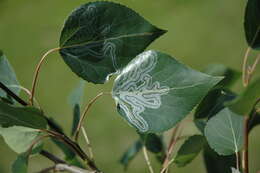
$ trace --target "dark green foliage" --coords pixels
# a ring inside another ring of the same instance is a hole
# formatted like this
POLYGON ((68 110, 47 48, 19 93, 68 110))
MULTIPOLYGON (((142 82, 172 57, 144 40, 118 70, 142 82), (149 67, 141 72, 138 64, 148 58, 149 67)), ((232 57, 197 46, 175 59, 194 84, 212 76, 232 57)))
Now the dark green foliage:
POLYGON ((204 147, 207 142, 206 141, 205 137, 201 135, 196 135, 189 137, 184 143, 179 150, 176 157, 175 156, 174 163, 179 167, 183 167, 190 163, 200 152, 204 147))
POLYGON ((260 49, 260 10, 260 1, 258 0, 248 0, 245 13, 244 25, 246 37, 247 42, 250 47, 254 49, 260 49))
POLYGON ((117 3, 101 1, 99 2, 92 2, 81 6, 70 14, 70 15, 66 21, 60 37, 60 53, 66 63, 72 70, 72 71, 85 80, 95 83, 103 83, 107 81, 109 76, 122 68, 138 54, 142 52, 150 43, 166 32, 152 25, 137 13, 130 9, 117 3))
POLYGON ((195 119, 209 119, 212 117, 225 107, 224 103, 228 101, 232 100, 236 97, 235 94, 227 89, 216 88, 218 89, 214 89, 209 92, 205 98, 204 96, 204 98, 196 109, 194 116, 195 119))
POLYGON ((33 107, 16 107, 0 101, 0 125, 3 127, 17 126, 21 126, 38 129, 45 129, 47 125, 47 122, 42 112, 39 110, 33 107))
POLYGON ((208 173, 231 173, 231 167, 236 167, 236 158, 235 154, 227 156, 222 156, 218 155, 213 149, 211 149, 208 145, 204 147, 203 156, 207 172, 208 173))

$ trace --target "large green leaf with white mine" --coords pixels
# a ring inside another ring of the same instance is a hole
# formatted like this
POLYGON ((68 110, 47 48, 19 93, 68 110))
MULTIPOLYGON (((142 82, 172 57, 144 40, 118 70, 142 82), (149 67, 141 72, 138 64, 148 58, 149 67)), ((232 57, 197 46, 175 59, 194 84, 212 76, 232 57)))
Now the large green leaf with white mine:
POLYGON ((217 84, 223 77, 213 77, 194 70, 180 63, 176 60, 168 55, 155 51, 147 51, 139 55, 126 66, 121 72, 116 79, 113 88, 113 97, 116 101, 119 113, 133 126, 141 132, 161 132, 169 129, 179 122, 194 108, 213 86, 217 84))
POLYGON ((60 37, 60 53, 67 64, 77 75, 90 82, 97 83, 104 83, 110 75, 114 73, 123 67, 138 54, 142 52, 149 44, 164 33, 166 32, 152 25, 137 13, 130 9, 122 5, 111 2, 99 1, 101 2, 96 2, 88 3, 79 7, 79 8, 72 12, 66 21, 60 37))

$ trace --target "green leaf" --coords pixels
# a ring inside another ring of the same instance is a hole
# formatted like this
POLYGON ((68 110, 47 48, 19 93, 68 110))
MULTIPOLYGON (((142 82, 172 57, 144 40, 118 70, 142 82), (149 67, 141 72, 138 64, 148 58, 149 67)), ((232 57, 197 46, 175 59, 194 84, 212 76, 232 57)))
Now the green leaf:
MULTIPOLYGON (((0 82, 1 82, 8 87, 12 91, 16 94, 19 95, 20 89, 19 87, 15 87, 15 86, 19 86, 19 83, 16 77, 16 75, 13 69, 5 55, 0 51, 0 82)), ((5 97, 6 99, 6 93, 0 89, 0 97, 5 97)))
POLYGON ((203 156, 207 172, 208 173, 231 173, 231 167, 235 167, 236 165, 236 156, 235 154, 227 156, 221 156, 219 155, 212 149, 207 145, 204 147, 203 156))
POLYGON ((199 153, 203 148, 206 143, 206 140, 204 136, 200 135, 195 135, 190 137, 184 142, 184 143, 181 147, 177 153, 177 155, 174 160, 174 161, 178 167, 183 167, 190 163, 199 153))
POLYGON ((226 77, 218 84, 220 86, 229 87, 233 85, 239 78, 241 76, 241 72, 239 72, 226 66, 222 64, 209 64, 204 70, 205 73, 214 76, 222 76, 226 77))
POLYGON ((127 150, 123 155, 120 160, 120 162, 124 167, 126 170, 131 160, 135 159, 134 158, 142 148, 143 146, 143 144, 141 140, 136 141, 132 146, 130 146, 127 150))
POLYGON ((126 66, 120 73, 116 79, 113 88, 113 96, 118 106, 118 111, 130 124, 141 132, 153 133, 166 131, 171 128, 183 119, 196 106, 212 87, 218 83, 223 77, 213 77, 194 70, 180 63, 168 55, 155 51, 147 51, 139 55, 126 66))
POLYGON ((245 14, 244 24, 246 39, 248 43, 249 46, 254 49, 260 49, 260 10, 260 1, 258 0, 248 0, 247 3, 245 14))
POLYGON ((92 2, 81 6, 70 14, 70 15, 66 21, 60 37, 60 53, 66 63, 71 69, 75 73, 82 78, 90 82, 97 83, 104 83, 108 80, 109 76, 118 71, 123 67, 138 54, 142 52, 150 43, 166 32, 152 25, 137 13, 126 7, 116 3, 101 1, 98 2, 92 2))
POLYGON ((28 171, 28 155, 25 153, 21 153, 23 154, 18 155, 16 159, 12 165, 12 173, 27 173, 28 171))
POLYGON ((218 154, 223 155, 230 155, 237 152, 242 148, 243 142, 243 122, 244 118, 232 112, 227 108, 225 108, 207 122, 207 124, 205 128, 205 135, 209 144, 211 148, 215 150, 218 154))
POLYGON ((73 120, 72 125, 71 136, 73 136, 77 128, 80 118, 80 106, 82 102, 84 94, 85 83, 82 79, 79 84, 72 92, 69 98, 69 101, 73 109, 73 120))
POLYGON ((244 92, 236 99, 233 101, 226 103, 226 104, 232 111, 241 115, 246 115, 248 116, 251 111, 252 110, 255 103, 260 97, 260 78, 259 78, 256 80, 246 88, 244 92))
POLYGON ((236 97, 235 94, 230 91, 226 89, 222 89, 219 88, 211 90, 201 102, 196 109, 195 113, 194 114, 195 119, 204 119, 204 118, 208 119, 212 117, 225 107, 224 103, 232 100, 236 97))
POLYGON ((30 158, 29 154, 32 155, 38 154, 42 149, 43 146, 42 143, 34 147, 32 151, 30 152, 32 153, 26 152, 22 153, 18 155, 15 161, 13 162, 12 167, 12 173, 26 173, 28 172, 28 168, 29 156, 30 158))
POLYGON ((163 151, 164 147, 163 140, 162 142, 162 137, 155 134, 150 133, 148 134, 140 134, 141 138, 141 140, 142 140, 144 144, 148 151, 149 150, 151 152, 155 153, 159 153, 163 151))
POLYGON ((30 147, 34 140, 35 142, 36 138, 40 136, 40 134, 39 130, 28 128, 27 127, 13 126, 14 127, 4 128, 0 127, 0 135, 2 135, 5 141, 12 150, 19 154, 27 151, 30 147))
POLYGON ((3 127, 18 126, 22 126, 37 129, 45 129, 47 125, 47 122, 42 112, 38 109, 31 107, 16 107, 0 101, 0 125, 3 127))

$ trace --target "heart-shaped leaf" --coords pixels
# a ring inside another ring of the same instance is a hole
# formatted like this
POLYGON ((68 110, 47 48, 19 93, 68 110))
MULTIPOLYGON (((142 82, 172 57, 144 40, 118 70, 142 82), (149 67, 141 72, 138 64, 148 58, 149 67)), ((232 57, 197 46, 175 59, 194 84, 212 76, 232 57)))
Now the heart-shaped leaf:
POLYGON ((123 69, 116 79, 113 88, 113 97, 116 101, 119 113, 133 126, 141 132, 161 132, 170 129, 179 122, 196 106, 212 87, 218 83, 223 77, 213 77, 194 70, 180 63, 168 55, 155 51, 148 51, 139 55, 123 69))
POLYGON ((106 82, 109 76, 119 70, 138 54, 142 52, 150 43, 166 32, 152 25, 137 13, 127 7, 111 2, 99 1, 101 2, 93 2, 80 6, 77 10, 73 11, 66 21, 61 34, 60 43, 60 53, 64 60, 71 69, 75 73, 82 78, 90 82, 97 83, 102 83, 106 82))
POLYGON ((40 134, 39 130, 28 128, 27 127, 13 126, 14 127, 4 128, 0 127, 0 135, 2 135, 5 141, 12 150, 19 154, 27 151, 30 147, 33 142, 40 134))
POLYGON ((249 46, 254 49, 260 49, 260 10, 260 1, 258 0, 248 0, 247 3, 245 14, 245 19, 244 26, 245 30, 246 38, 247 41, 249 46))
MULTIPOLYGON (((11 91, 18 95, 19 95, 20 89, 19 87, 15 87, 15 86, 19 86, 19 83, 16 77, 16 75, 13 69, 5 55, 3 54, 1 50, 0 51, 0 82, 1 82, 9 88, 10 88, 11 91)), ((0 97, 6 97, 6 93, 0 89, 0 97)))
POLYGON ((0 102, 0 125, 3 127, 18 126, 22 126, 37 129, 45 129, 47 125, 47 122, 41 111, 35 108, 31 107, 18 107, 12 106, 8 104, 1 101, 0 102))
POLYGON ((239 151, 242 147, 243 143, 243 117, 236 114, 232 112, 227 108, 225 108, 208 121, 208 122, 205 128, 205 135, 209 144, 211 148, 215 150, 218 154, 223 155, 231 155, 231 154, 239 152, 239 151))

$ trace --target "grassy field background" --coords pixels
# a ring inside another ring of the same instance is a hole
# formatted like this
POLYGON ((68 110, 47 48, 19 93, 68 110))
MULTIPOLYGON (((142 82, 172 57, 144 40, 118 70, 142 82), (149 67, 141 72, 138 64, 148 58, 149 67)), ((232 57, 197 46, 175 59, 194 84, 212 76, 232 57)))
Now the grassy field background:
MULTIPOLYGON (((148 49, 156 49, 172 55, 182 62, 198 70, 202 70, 208 63, 222 63, 237 70, 241 69, 243 55, 247 47, 244 36, 243 25, 243 16, 246 0, 219 0, 215 1, 201 0, 121 0, 114 2, 119 2, 132 8, 158 27, 168 30, 166 34, 153 43, 148 49)), ((24 86, 30 89, 34 69, 42 54, 52 48, 57 47, 60 33, 64 20, 73 9, 80 5, 90 1, 82 0, 0 0, 0 47, 5 53, 14 67, 20 82, 24 86)), ((110 97, 105 96, 98 101, 89 113, 88 120, 85 125, 94 148, 94 152, 97 163, 102 170, 107 173, 118 173, 123 172, 122 166, 117 163, 123 151, 138 137, 133 129, 127 125, 117 113, 114 102, 110 97)), ((72 112, 67 100, 68 94, 77 85, 79 78, 70 71, 58 54, 55 53, 49 56, 42 70, 36 96, 46 114, 53 117, 65 127, 66 132, 69 132, 72 112)), ((256 173, 260 168, 260 129, 258 126, 250 136, 252 140, 250 144, 250 165, 252 173, 256 173)), ((0 138, 0 173, 9 173, 11 163, 17 155, 7 147, 2 138, 0 138)), ((84 103, 85 104, 101 91, 111 91, 112 81, 104 85, 86 84, 84 103)), ((182 173, 193 171, 204 173, 205 169, 200 155, 188 166, 182 169, 173 167, 173 172, 182 173)), ((141 153, 130 165, 129 173, 141 173, 148 172, 141 153)), ((35 172, 52 163, 47 160, 38 156, 30 160, 30 172, 35 172)), ((46 148, 50 151, 62 155, 55 145, 46 141, 46 148)), ((190 124, 186 124, 185 129, 186 134, 196 133, 195 128, 190 124)), ((235 91, 241 91, 241 81, 233 87, 235 91)), ((153 159, 156 169, 159 167, 153 159)))

